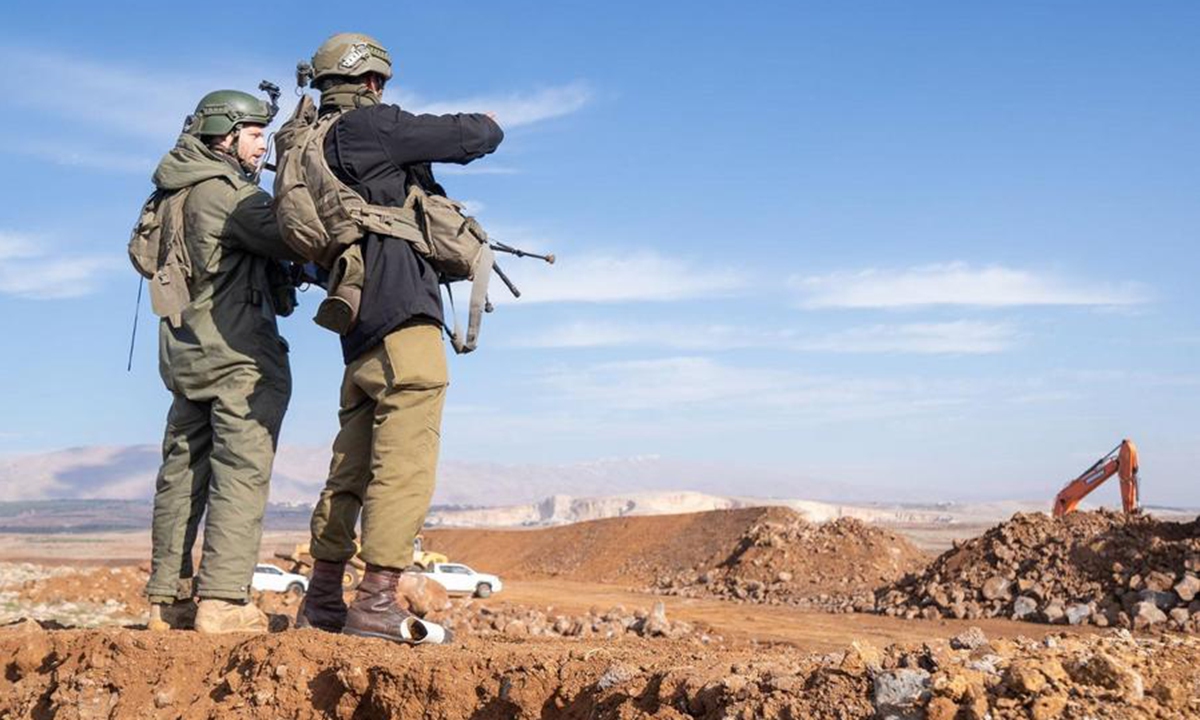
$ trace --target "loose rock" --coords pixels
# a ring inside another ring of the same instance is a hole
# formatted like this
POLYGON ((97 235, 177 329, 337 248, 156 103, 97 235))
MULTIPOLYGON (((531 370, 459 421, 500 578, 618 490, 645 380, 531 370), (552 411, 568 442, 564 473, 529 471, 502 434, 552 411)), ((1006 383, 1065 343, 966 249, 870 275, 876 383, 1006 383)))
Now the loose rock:
POLYGON ((896 617, 930 616, 964 618, 1005 617, 1020 620, 1079 625, 1118 626, 1157 630, 1166 627, 1166 612, 1188 603, 1189 618, 1174 613, 1174 627, 1191 632, 1200 630, 1193 603, 1200 601, 1200 519, 1186 523, 1161 521, 1150 515, 1131 515, 1102 510, 1093 512, 1074 512, 1057 519, 1043 513, 1018 514, 979 537, 962 542, 933 561, 922 573, 912 575, 876 590, 874 611, 896 617), (1142 609, 1147 602, 1160 612, 1142 609))

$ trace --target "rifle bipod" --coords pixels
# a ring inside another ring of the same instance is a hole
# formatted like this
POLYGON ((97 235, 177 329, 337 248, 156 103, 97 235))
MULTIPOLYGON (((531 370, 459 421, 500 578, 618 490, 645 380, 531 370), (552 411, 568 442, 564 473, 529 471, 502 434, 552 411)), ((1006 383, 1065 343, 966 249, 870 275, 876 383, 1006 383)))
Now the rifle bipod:
MULTIPOLYGON (((519 258, 527 257, 542 260, 548 264, 554 264, 556 259, 554 254, 543 255, 529 252, 495 241, 490 241, 489 245, 493 250, 513 255, 519 258)), ((514 298, 520 298, 521 292, 504 272, 497 263, 493 262, 492 268, 505 285, 514 298)), ((493 310, 489 301, 484 309, 488 312, 493 310)))

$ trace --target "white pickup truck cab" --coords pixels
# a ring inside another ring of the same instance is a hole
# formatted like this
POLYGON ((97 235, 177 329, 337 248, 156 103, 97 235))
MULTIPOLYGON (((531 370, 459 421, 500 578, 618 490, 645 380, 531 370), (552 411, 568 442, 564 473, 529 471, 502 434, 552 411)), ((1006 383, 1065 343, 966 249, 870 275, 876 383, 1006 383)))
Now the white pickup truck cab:
POLYGON ((251 587, 255 590, 261 591, 290 592, 298 595, 307 592, 308 578, 298 574, 289 573, 271 564, 257 564, 252 578, 251 587))
POLYGON ((486 598, 502 589, 502 583, 496 575, 477 572, 465 565, 457 563, 434 563, 423 573, 444 586, 448 593, 463 593, 482 598, 486 598))

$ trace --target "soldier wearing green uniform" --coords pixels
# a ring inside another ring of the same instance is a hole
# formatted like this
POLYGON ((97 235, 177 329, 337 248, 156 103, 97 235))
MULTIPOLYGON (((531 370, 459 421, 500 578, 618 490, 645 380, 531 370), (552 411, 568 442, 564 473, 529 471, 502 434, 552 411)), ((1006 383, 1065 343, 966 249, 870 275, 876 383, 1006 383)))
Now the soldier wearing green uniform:
POLYGON ((188 193, 182 205, 182 236, 191 269, 186 289, 191 299, 181 311, 161 320, 159 332, 160 374, 173 399, 167 418, 162 461, 154 496, 152 568, 147 590, 151 603, 151 629, 194 627, 201 632, 265 631, 267 618, 247 599, 259 548, 269 480, 280 428, 292 390, 287 345, 277 330, 276 315, 289 314, 295 298, 279 260, 297 259, 281 240, 269 195, 258 187, 254 169, 267 149, 262 130, 271 122, 276 108, 246 93, 226 90, 203 97, 187 129, 156 169, 153 182, 162 193, 188 193), (202 513, 205 517, 202 557, 194 585, 198 608, 192 598, 192 550, 202 513))

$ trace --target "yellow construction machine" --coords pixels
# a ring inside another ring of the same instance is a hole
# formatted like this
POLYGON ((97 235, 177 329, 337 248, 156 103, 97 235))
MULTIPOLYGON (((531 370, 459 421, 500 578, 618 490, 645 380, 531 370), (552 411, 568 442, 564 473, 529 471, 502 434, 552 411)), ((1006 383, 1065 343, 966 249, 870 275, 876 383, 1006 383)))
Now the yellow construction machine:
MULTIPOLYGON (((276 557, 292 563, 291 572, 307 575, 311 573, 313 561, 310 551, 310 544, 306 542, 296 545, 291 553, 275 553, 276 557)), ((423 550, 423 535, 419 535, 414 539, 412 564, 423 570, 435 563, 445 563, 450 561, 446 554, 423 550)), ((355 544, 355 554, 347 564, 343 578, 343 585, 347 590, 357 587, 365 568, 365 563, 360 556, 361 546, 356 539, 355 544)))

